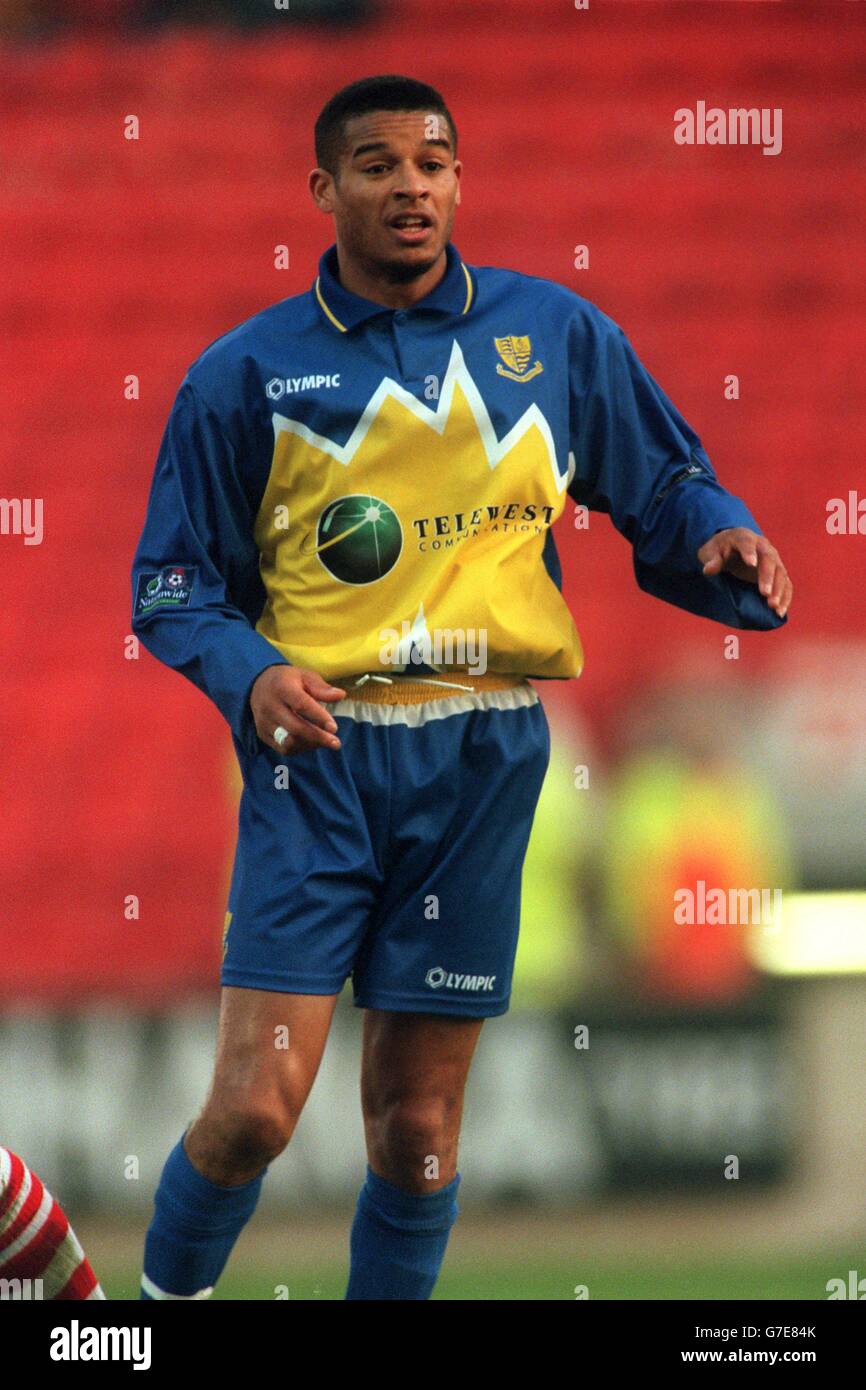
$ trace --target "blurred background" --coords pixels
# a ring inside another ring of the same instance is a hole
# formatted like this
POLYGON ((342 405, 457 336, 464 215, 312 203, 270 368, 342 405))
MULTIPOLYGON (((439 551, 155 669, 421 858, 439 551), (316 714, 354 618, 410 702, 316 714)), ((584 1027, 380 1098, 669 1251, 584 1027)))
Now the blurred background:
MULTIPOLYGON (((111 1297, 135 1297, 141 1243, 162 1161, 206 1093, 215 1037, 219 951, 238 791, 228 731, 202 696, 130 643, 129 569, 164 421, 185 369, 211 340, 269 303, 309 288, 331 231, 306 194, 315 116, 333 91, 360 76, 400 71, 437 85, 456 115, 465 176, 454 241, 468 263, 501 265, 561 281, 611 314, 701 438, 727 487, 743 496, 788 563, 797 594, 788 627, 773 634, 733 634, 641 594, 632 577, 629 547, 599 514, 585 528, 570 506, 555 527, 567 596, 588 655, 580 681, 540 683, 555 743, 525 872, 523 928, 512 1012, 484 1028, 467 1098, 461 1210, 437 1297, 490 1298, 825 1298, 827 1280, 866 1273, 866 1087, 866 609, 864 442, 864 6, 854 3, 572 3, 568 1, 274 0, 0 0, 0 375, 4 423, 0 472, 0 709, 3 713, 0 848, 0 1142, 20 1151, 63 1200, 111 1297), (706 105, 783 109, 783 151, 675 144, 674 110, 706 105), (24 533, 38 498, 42 533, 24 533), (846 522, 827 527, 834 498, 846 522)), ((220 1286, 220 1297, 342 1296, 349 1218, 364 1166, 357 1084, 360 1013, 344 997, 312 1099, 220 1286)))

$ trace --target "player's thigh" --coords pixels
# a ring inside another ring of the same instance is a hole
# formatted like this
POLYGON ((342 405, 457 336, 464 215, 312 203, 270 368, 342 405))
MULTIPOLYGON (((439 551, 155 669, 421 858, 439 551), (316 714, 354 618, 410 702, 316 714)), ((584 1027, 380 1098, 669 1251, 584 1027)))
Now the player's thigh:
POLYGON ((271 1098, 298 1112, 304 1103, 317 1074, 338 995, 312 995, 225 986, 222 991, 217 1049, 211 1098, 227 1100, 248 1097, 271 1098))
POLYGON ((484 1019, 372 1009, 365 1009, 362 1054, 362 1105, 366 1116, 373 1117, 395 1105, 403 1103, 445 1102, 459 1105, 484 1019))

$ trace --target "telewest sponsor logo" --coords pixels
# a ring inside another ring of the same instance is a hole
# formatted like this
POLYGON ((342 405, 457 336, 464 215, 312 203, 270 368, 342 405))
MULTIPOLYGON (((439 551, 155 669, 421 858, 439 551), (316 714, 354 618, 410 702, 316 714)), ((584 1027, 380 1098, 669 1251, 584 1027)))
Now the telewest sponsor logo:
POLYGON ((417 537, 419 550, 447 548, 469 535, 477 536, 483 529, 484 533, 526 531, 534 530, 538 532, 551 525, 555 510, 553 506, 544 506, 533 503, 512 502, 504 505, 486 505, 470 511, 414 518, 410 523, 417 537))
POLYGON ((278 400, 285 396, 306 390, 336 388, 340 386, 340 372, 331 374, 311 374, 296 378, 272 378, 266 385, 265 390, 269 399, 278 400))
POLYGON ((426 973, 425 984, 432 989, 447 988, 472 992, 489 992, 493 990, 496 976, 469 975, 449 972, 442 967, 433 967, 426 973))

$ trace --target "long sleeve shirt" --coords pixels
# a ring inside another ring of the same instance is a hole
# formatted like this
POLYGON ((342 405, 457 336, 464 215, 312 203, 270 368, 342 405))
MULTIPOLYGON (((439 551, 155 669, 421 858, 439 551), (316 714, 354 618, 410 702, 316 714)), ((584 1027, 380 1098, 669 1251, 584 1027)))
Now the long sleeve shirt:
POLYGON ((484 634, 487 669, 541 678, 575 678, 584 665, 580 638, 564 597, 552 526, 570 501, 607 514, 632 546, 636 580, 647 593, 730 627, 772 629, 782 624, 755 587, 726 573, 705 578, 696 552, 718 529, 759 526, 743 502, 720 486, 701 441, 643 366, 620 328, 598 308, 558 283, 499 268, 468 266, 449 242, 445 275, 413 308, 393 310, 349 292, 339 281, 335 246, 324 252, 312 289, 269 307, 212 343, 186 372, 165 429, 133 570, 133 630, 155 657, 186 675, 218 704, 240 746, 252 754, 257 746, 248 700, 253 682, 266 667, 282 662, 313 668, 329 681, 366 670, 404 669, 411 645, 434 654, 433 669, 462 665, 454 634, 484 634))

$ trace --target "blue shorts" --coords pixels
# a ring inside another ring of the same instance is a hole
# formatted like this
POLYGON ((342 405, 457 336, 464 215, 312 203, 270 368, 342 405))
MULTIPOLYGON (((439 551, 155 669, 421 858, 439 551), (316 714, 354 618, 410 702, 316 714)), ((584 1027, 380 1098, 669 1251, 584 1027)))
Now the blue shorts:
POLYGON ((503 1014, 508 1007, 519 926, 522 868, 536 805, 551 753, 549 729, 539 695, 527 681, 508 689, 451 695, 414 706, 380 704, 348 698, 331 705, 342 747, 282 757, 262 744, 256 757, 242 760, 244 783, 239 815, 239 835, 228 906, 222 984, 294 993, 337 995, 351 975, 355 1005, 378 1009, 483 1017, 503 1014))

